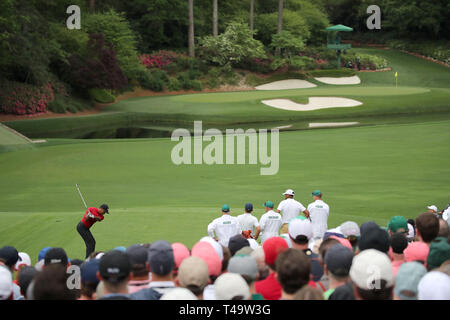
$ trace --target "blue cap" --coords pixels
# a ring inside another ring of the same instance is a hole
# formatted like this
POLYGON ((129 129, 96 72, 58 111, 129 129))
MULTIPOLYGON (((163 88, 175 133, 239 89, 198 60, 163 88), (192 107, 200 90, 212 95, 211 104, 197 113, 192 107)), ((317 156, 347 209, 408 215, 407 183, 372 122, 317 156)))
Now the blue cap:
POLYGON ((82 284, 84 284, 88 281, 92 283, 99 283, 99 279, 97 277, 97 273, 99 270, 99 266, 100 260, 98 259, 92 259, 83 263, 81 266, 81 280, 82 284))
POLYGON ((245 206, 245 211, 249 212, 253 211, 253 205, 250 203, 246 203, 245 206))
POLYGON ((161 276, 167 275, 172 272, 175 266, 175 261, 172 247, 170 243, 164 240, 160 240, 152 243, 149 249, 148 258, 151 272, 161 276))
POLYGON ((39 253, 38 257, 38 261, 44 260, 45 259, 45 255, 48 250, 52 248, 50 247, 46 247, 42 249, 39 253))
POLYGON ((126 252, 126 248, 123 246, 119 246, 115 248, 112 250, 116 250, 124 253, 126 252))

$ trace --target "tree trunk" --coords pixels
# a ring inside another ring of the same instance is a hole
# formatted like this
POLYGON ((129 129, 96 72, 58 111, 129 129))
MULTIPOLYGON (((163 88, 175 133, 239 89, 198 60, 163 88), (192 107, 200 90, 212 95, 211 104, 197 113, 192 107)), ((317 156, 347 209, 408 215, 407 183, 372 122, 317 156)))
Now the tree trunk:
POLYGON ((188 42, 188 46, 189 56, 193 58, 195 57, 195 53, 194 32, 194 0, 189 0, 189 25, 188 42))
POLYGON ((250 28, 252 36, 253 38, 254 26, 254 0, 250 0, 250 28))
POLYGON ((218 36, 218 0, 213 0, 213 36, 216 37, 218 36))
MULTIPOLYGON (((282 30, 283 18, 283 0, 279 0, 278 17, 277 34, 280 34, 282 30)), ((276 56, 280 56, 281 51, 280 48, 277 48, 275 54, 276 56)))
POLYGON ((90 13, 93 14, 95 10, 95 0, 89 0, 90 13))

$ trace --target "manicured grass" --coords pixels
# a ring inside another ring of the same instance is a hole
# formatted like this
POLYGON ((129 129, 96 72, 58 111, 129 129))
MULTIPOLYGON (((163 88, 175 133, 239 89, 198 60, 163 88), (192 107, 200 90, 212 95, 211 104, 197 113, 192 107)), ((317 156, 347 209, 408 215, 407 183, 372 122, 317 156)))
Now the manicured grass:
POLYGON ((448 202, 446 189, 450 168, 448 161, 450 137, 448 129, 450 120, 420 124, 395 125, 290 132, 280 133, 280 170, 275 176, 260 176, 259 165, 188 165, 176 166, 170 161, 171 150, 177 144, 168 139, 104 140, 50 140, 48 144, 33 149, 7 153, 0 155, 0 196, 1 210, 0 243, 14 245, 21 251, 29 252, 34 259, 41 248, 48 245, 65 247, 72 258, 82 257, 84 250, 83 243, 75 228, 83 212, 83 206, 75 188, 75 183, 79 183, 88 203, 95 207, 106 201, 110 206, 112 214, 93 228, 99 250, 107 250, 116 246, 166 239, 170 241, 181 241, 191 246, 206 233, 206 224, 219 215, 221 205, 228 202, 234 215, 240 214, 245 203, 254 203, 256 216, 260 217, 263 212, 261 204, 269 199, 278 204, 285 188, 294 188, 298 199, 306 205, 311 201, 310 191, 320 188, 331 207, 330 226, 335 226, 346 220, 353 220, 359 223, 369 220, 385 225, 391 216, 400 214, 412 219, 423 211, 426 205, 433 203, 441 207, 448 202))

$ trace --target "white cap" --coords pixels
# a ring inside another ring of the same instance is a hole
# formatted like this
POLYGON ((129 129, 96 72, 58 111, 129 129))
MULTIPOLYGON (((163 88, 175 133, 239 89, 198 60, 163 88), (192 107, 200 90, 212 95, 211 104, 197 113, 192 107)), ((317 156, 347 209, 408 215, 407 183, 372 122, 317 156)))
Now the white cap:
POLYGON ((250 238, 251 239, 247 239, 250 245, 250 248, 253 250, 257 249, 259 246, 258 242, 254 239, 250 238))
POLYGON ((414 227, 409 223, 408 224, 408 233, 407 238, 409 239, 413 239, 415 235, 414 227))
POLYGON ((313 236, 313 230, 311 222, 308 220, 297 219, 293 219, 289 222, 289 226, 288 231, 291 238, 296 239, 296 237, 301 235, 306 236, 308 240, 312 238, 313 236))
POLYGON ((231 300, 237 296, 241 296, 244 300, 248 300, 250 297, 250 290, 247 282, 243 279, 241 275, 234 273, 225 273, 218 277, 214 283, 214 287, 215 295, 217 300, 231 300))
POLYGON ((391 263, 389 256, 380 251, 373 249, 365 249, 353 258, 352 265, 349 273, 351 278, 355 285, 362 289, 371 289, 375 286, 379 280, 385 280, 387 283, 387 287, 393 286, 394 280, 391 263))
POLYGON ((434 205, 430 205, 432 206, 428 206, 427 208, 435 211, 436 213, 438 210, 438 208, 434 205))
POLYGON ((20 267, 21 266, 25 265, 26 266, 31 266, 31 261, 30 257, 27 253, 23 252, 19 252, 19 257, 22 258, 18 260, 14 268, 16 272, 17 271, 18 271, 20 267))
POLYGON ((160 300, 198 300, 198 298, 189 290, 185 288, 176 288, 172 289, 161 297, 160 300))
POLYGON ((13 291, 13 284, 11 272, 5 267, 4 266, 0 266, 0 300, 8 300, 11 295, 13 291))
POLYGON ((292 249, 292 243, 288 233, 283 233, 285 234, 280 234, 280 238, 281 236, 287 243, 290 249, 291 247, 292 249))
POLYGON ((294 191, 292 189, 288 189, 282 194, 285 195, 290 195, 294 196, 294 191))
POLYGON ((41 271, 43 270, 44 262, 45 262, 43 258, 42 260, 38 261, 35 265, 35 269, 40 272, 41 271))
POLYGON ((437 271, 433 271, 426 274, 420 281, 418 285, 418 300, 450 300, 450 276, 444 273, 437 271))
POLYGON ((211 244, 218 255, 221 261, 223 261, 223 249, 221 245, 217 241, 212 238, 208 236, 206 236, 202 238, 201 237, 200 242, 207 242, 211 244))
POLYGON ((349 221, 342 223, 339 228, 341 233, 346 237, 351 236, 351 235, 359 237, 360 235, 360 229, 357 223, 352 221, 349 221))

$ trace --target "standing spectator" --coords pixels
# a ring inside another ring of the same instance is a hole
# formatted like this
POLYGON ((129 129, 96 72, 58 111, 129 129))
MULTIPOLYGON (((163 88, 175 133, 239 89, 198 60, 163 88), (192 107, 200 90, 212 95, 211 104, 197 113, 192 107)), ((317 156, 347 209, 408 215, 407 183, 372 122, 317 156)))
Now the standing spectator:
POLYGON ((99 267, 98 278, 103 282, 104 288, 104 294, 99 300, 129 300, 127 284, 130 278, 131 265, 128 256, 123 252, 116 250, 112 250, 112 251, 105 253, 100 260, 99 267))
POLYGON ((339 227, 342 233, 345 237, 351 243, 353 250, 351 251, 356 252, 358 246, 358 242, 360 238, 360 229, 357 223, 352 221, 348 221, 343 223, 339 227))
POLYGON ((328 228, 329 206, 322 199, 322 194, 320 190, 314 190, 312 194, 314 202, 310 203, 307 208, 309 212, 309 216, 311 220, 313 228, 313 239, 321 239, 324 235, 328 228))
POLYGON ((408 246, 408 242, 406 236, 402 233, 396 233, 391 236, 390 243, 390 245, 392 249, 392 269, 394 278, 395 278, 399 269, 404 262, 405 262, 404 251, 407 247, 408 246))
MULTIPOLYGON (((76 300, 77 293, 76 290, 70 290, 67 285, 68 274, 66 273, 67 269, 62 263, 58 263, 48 265, 40 272, 36 275, 33 281, 34 285, 30 284, 29 289, 32 285, 32 295, 34 300, 76 300)), ((27 298, 29 294, 27 291, 27 298)))
POLYGON ((306 255, 301 251, 294 249, 287 249, 287 250, 279 254, 276 260, 276 277, 282 288, 281 300, 292 300, 294 294, 303 287, 308 284, 310 277, 310 262, 306 255))
POLYGON ((21 294, 25 301, 27 298, 27 290, 30 284, 31 283, 38 272, 34 267, 28 266, 22 266, 19 271, 18 273, 17 280, 17 284, 19 285, 21 294))
POLYGON ((258 220, 255 216, 252 215, 253 210, 253 206, 251 203, 247 203, 246 205, 245 203, 245 213, 241 215, 240 214, 237 218, 239 222, 240 228, 243 231, 250 231, 250 235, 252 235, 253 239, 257 240, 261 231, 258 220))
POLYGON ((263 247, 266 265, 269 267, 269 275, 264 280, 256 281, 255 286, 256 292, 260 293, 266 300, 278 300, 281 298, 281 294, 282 288, 276 277, 275 270, 275 262, 279 254, 280 253, 288 249, 288 245, 284 239, 280 237, 273 237, 265 241, 262 247, 263 247))
MULTIPOLYGON (((244 247, 248 247, 250 246, 249 241, 240 234, 238 234, 230 238, 228 248, 230 251, 230 253, 231 257, 235 255, 235 253, 244 247)), ((224 271, 223 269, 222 272, 224 271)))
POLYGON ((282 225, 282 219, 279 213, 273 211, 274 205, 273 201, 265 201, 264 205, 266 213, 262 215, 259 222, 262 234, 261 237, 261 245, 269 238, 278 236, 280 228, 282 225))
MULTIPOLYGON (((339 241, 333 238, 330 237, 324 240, 323 240, 319 247, 318 253, 319 257, 319 262, 323 269, 324 268, 325 260, 325 256, 328 249, 333 246, 340 243, 339 242, 339 241)), ((324 287, 326 292, 329 288, 329 280, 328 276, 324 271, 324 274, 320 280, 320 281, 324 287)))
POLYGON ((263 247, 259 247, 252 251, 250 255, 256 260, 258 268, 259 280, 263 280, 266 279, 269 274, 270 270, 266 263, 265 262, 265 255, 263 247))
POLYGON ((198 257, 192 256, 185 259, 181 264, 179 268, 179 272, 175 282, 179 288, 180 287, 185 288, 191 291, 199 300, 203 300, 203 292, 205 288, 209 282, 209 275, 208 266, 205 261, 198 257))
POLYGON ((428 211, 426 212, 431 213, 437 215, 439 210, 438 210, 437 206, 433 205, 429 205, 431 206, 427 206, 428 211))
MULTIPOLYGON (((175 263, 174 274, 175 277, 178 273, 178 270, 183 260, 189 257, 190 256, 190 252, 188 248, 183 244, 178 242, 179 243, 173 243, 171 244, 173 251, 175 263)), ((211 238, 207 237, 208 238, 212 240, 216 243, 219 244, 211 238)), ((222 250, 221 247, 220 250, 222 250)))
POLYGON ((416 220, 417 236, 419 240, 429 245, 434 238, 436 238, 439 232, 439 220, 434 214, 430 213, 422 213, 416 220))
POLYGON ((418 285, 423 276, 427 273, 426 269, 421 263, 415 262, 408 262, 401 265, 395 278, 394 296, 394 300, 417 300, 418 290, 418 285))
POLYGON ((128 255, 131 265, 130 281, 128 283, 128 289, 130 295, 149 286, 150 281, 149 272, 148 253, 148 249, 141 245, 137 244, 131 246, 126 249, 126 254, 128 255))
POLYGON ((241 234, 242 230, 240 228, 239 222, 237 218, 230 215, 230 207, 225 204, 222 207, 222 216, 212 221, 208 226, 207 231, 209 236, 219 241, 220 244, 228 248, 229 239, 233 236, 237 234, 241 234), (215 231, 217 238, 213 235, 215 231))
POLYGON ((427 259, 427 264, 428 270, 432 271, 433 270, 441 267, 446 261, 450 261, 450 238, 445 238, 439 237, 432 241, 427 259))
POLYGON ((242 276, 242 277, 246 282, 248 284, 251 296, 251 300, 265 300, 261 294, 257 293, 254 285, 255 281, 257 281, 259 276, 257 263, 255 259, 248 255, 236 254, 230 261, 228 271, 231 273, 236 273, 242 276))
POLYGON ((361 226, 361 237, 359 241, 359 250, 361 251, 369 249, 375 249, 387 254, 389 250, 390 246, 389 236, 387 232, 380 228, 378 225, 370 223, 366 223, 361 226))
POLYGON ((450 300, 450 276, 446 274, 439 271, 431 271, 424 276, 420 281, 418 285, 418 300, 450 300))
POLYGON ((418 261, 424 264, 426 263, 430 248, 427 244, 423 242, 417 241, 418 242, 414 242, 410 243, 404 251, 404 257, 406 262, 418 261))
POLYGON ((222 262, 219 256, 212 245, 209 242, 201 241, 193 246, 191 254, 193 256, 198 257, 207 263, 210 280, 210 284, 205 287, 203 294, 203 300, 216 300, 214 288, 214 283, 217 278, 221 273, 222 267, 222 262))
POLYGON ((450 228, 448 224, 445 220, 441 219, 439 219, 439 231, 437 237, 442 237, 446 238, 450 236, 450 228))
POLYGON ((13 300, 13 284, 12 275, 9 269, 4 266, 5 265, 0 265, 0 300, 13 300))
POLYGON ((285 196, 285 200, 281 201, 277 209, 277 213, 282 213, 282 226, 280 232, 281 234, 288 233, 288 224, 291 219, 298 217, 300 212, 303 212, 308 219, 309 213, 307 209, 299 202, 293 199, 295 194, 292 189, 288 189, 282 194, 285 196))
POLYGON ((327 300, 337 287, 344 285, 350 281, 349 274, 352 262, 354 256, 352 251, 348 248, 340 244, 338 244, 329 248, 326 252, 324 264, 324 271, 327 275, 329 280, 329 288, 323 295, 324 299, 327 300))
POLYGON ((393 296, 394 279, 393 277, 391 263, 387 255, 387 254, 374 249, 366 249, 354 257, 350 272, 350 276, 352 280, 354 289, 355 297, 358 300, 391 300, 393 296))
POLYGON ((408 230, 407 239, 409 243, 413 241, 414 241, 416 233, 415 228, 415 223, 413 219, 409 219, 408 222, 408 230), (412 221, 413 223, 410 222, 412 221))
POLYGON ((64 266, 66 268, 70 265, 69 260, 65 251, 63 248, 51 248, 46 252, 44 260, 44 268, 48 267, 49 265, 56 264, 60 264, 64 266))
POLYGON ((301 289, 294 294, 292 300, 324 300, 323 293, 321 290, 308 286, 303 286, 301 289))
POLYGON ((234 273, 225 273, 218 277, 215 283, 215 295, 218 300, 248 300, 250 296, 250 291, 248 286, 244 279, 238 274, 234 273))
POLYGON ((161 300, 198 300, 196 296, 190 291, 188 289, 182 288, 174 288, 174 289, 167 293, 163 295, 160 299, 161 300))
POLYGON ((153 243, 150 247, 148 254, 148 260, 150 268, 151 274, 151 281, 149 287, 160 293, 162 295, 166 293, 175 288, 175 284, 173 280, 173 271, 175 264, 172 246, 171 246, 169 242, 162 240, 160 240, 153 243))
POLYGON ((80 298, 77 300, 96 300, 97 297, 96 294, 97 287, 100 281, 97 275, 99 271, 100 259, 92 259, 85 262, 81 265, 81 277, 80 282, 81 286, 80 291, 80 298))
POLYGON ((302 251, 308 258, 310 262, 310 268, 312 281, 319 282, 324 273, 323 269, 320 263, 318 254, 313 253, 308 247, 309 242, 313 236, 313 227, 312 223, 308 220, 298 219, 294 219, 290 221, 288 231, 289 229, 289 236, 291 240, 293 249, 297 249, 302 251))
MULTIPOLYGON (((16 263, 21 261, 21 259, 17 250, 17 249, 11 246, 5 246, 0 249, 0 262, 1 262, 8 268, 13 278, 14 276, 14 271, 16 263)), ((15 300, 19 300, 23 299, 23 297, 20 292, 20 288, 17 284, 13 282, 13 290, 14 294, 13 299, 15 300)))
POLYGON ((28 267, 32 266, 30 257, 27 253, 23 252, 19 252, 19 258, 17 262, 14 267, 14 269, 17 273, 23 267, 28 267))
POLYGON ((409 231, 408 226, 407 220, 402 216, 396 216, 392 217, 388 224, 389 235, 392 236, 393 234, 398 232, 407 235, 409 231))

